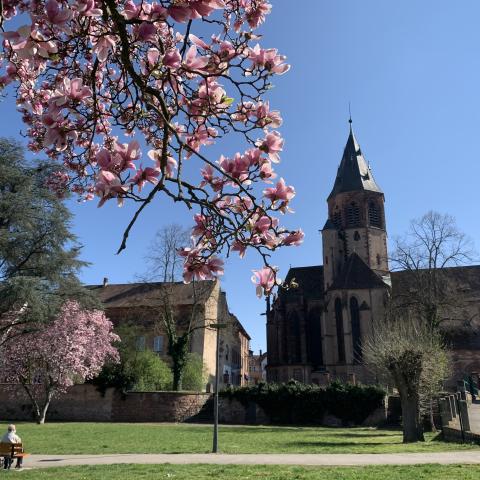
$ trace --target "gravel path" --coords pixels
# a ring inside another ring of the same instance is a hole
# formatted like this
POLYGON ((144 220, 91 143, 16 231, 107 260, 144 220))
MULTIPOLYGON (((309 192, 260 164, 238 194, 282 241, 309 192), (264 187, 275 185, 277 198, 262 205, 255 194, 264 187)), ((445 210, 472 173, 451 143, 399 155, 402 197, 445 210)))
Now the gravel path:
POLYGON ((345 466, 380 465, 449 464, 480 464, 480 453, 476 451, 449 451, 451 452, 429 453, 370 454, 121 454, 99 455, 32 455, 25 460, 25 468, 38 468, 83 465, 138 464, 204 464, 281 465, 345 466))

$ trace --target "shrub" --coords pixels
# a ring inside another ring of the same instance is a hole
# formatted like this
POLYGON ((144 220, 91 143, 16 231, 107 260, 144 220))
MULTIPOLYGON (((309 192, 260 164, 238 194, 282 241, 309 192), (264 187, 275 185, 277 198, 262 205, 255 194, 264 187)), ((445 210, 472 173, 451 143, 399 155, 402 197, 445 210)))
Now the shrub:
POLYGON ((221 396, 237 400, 246 406, 251 402, 257 403, 265 412, 273 423, 288 424, 321 424, 326 413, 334 415, 341 420, 343 424, 360 424, 372 413, 382 405, 385 393, 382 389, 376 386, 351 385, 338 382, 333 382, 326 388, 301 383, 292 380, 287 383, 278 384, 272 383, 261 383, 255 386, 239 387, 230 387, 220 392, 221 396))
POLYGON ((206 374, 204 365, 202 357, 196 353, 190 353, 187 357, 187 361, 185 365, 183 373, 182 388, 184 390, 197 391, 201 391, 204 389, 206 381, 206 374))

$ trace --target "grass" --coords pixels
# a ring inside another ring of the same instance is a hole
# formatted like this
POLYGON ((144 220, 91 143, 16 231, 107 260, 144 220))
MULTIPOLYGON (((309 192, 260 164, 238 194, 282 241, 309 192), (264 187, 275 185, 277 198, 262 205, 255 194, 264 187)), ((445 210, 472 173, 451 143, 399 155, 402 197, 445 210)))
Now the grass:
POLYGON ((340 467, 305 467, 283 466, 240 466, 202 465, 110 465, 104 466, 50 468, 43 470, 25 470, 17 473, 16 478, 21 478, 25 480, 84 480, 130 480, 134 479, 151 480, 167 479, 178 480, 210 480, 214 478, 218 480, 311 480, 315 479, 330 480, 432 480, 478 480, 480 473, 480 465, 451 465, 447 466, 435 465, 404 466, 340 467))
MULTIPOLYGON (((34 454, 94 454, 127 453, 205 453, 211 451, 212 439, 212 427, 207 425, 138 424, 88 423, 48 423, 44 425, 38 425, 31 423, 17 423, 17 430, 25 444, 27 451, 34 454)), ((220 426, 219 445, 220 451, 224 453, 379 453, 420 452, 434 452, 469 449, 480 448, 476 446, 441 442, 428 433, 426 442, 402 445, 402 436, 400 430, 365 428, 285 427, 236 426, 220 426)), ((6 424, 0 424, 0 432, 6 429, 6 424)))

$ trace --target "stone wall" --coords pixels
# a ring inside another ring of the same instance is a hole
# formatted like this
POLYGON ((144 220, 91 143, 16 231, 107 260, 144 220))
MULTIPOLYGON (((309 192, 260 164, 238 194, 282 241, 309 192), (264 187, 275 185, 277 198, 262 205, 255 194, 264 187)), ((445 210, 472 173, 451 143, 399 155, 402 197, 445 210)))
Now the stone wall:
MULTIPOLYGON (((200 393, 156 392, 130 392, 124 395, 109 389, 102 396, 93 385, 75 385, 64 395, 53 401, 47 415, 47 421, 133 422, 182 422, 190 420, 200 412, 210 397, 210 394, 200 393)), ((20 386, 16 391, 12 391, 0 384, 0 421, 29 420, 33 418, 31 406, 20 386)))

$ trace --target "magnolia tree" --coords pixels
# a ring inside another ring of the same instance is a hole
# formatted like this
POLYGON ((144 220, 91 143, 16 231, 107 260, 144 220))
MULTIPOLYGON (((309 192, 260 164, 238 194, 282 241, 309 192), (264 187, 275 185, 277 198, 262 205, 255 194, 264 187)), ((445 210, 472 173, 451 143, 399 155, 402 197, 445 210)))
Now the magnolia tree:
POLYGON ((76 381, 89 379, 98 374, 106 361, 118 361, 118 351, 111 345, 120 338, 112 332, 112 325, 102 312, 97 310, 91 311, 83 310, 77 302, 67 301, 54 321, 34 332, 22 335, 21 341, 10 340, 1 347, 0 358, 0 376, 13 386, 20 383, 31 401, 37 422, 43 424, 52 398, 65 392, 76 381))
POLYGON ((0 5, 4 37, 0 84, 15 89, 18 107, 26 124, 30 150, 42 151, 59 163, 59 170, 50 176, 49 185, 59 193, 70 190, 87 200, 99 197, 99 206, 112 199, 120 205, 128 199, 138 203, 138 209, 126 228, 119 251, 125 248, 129 232, 143 209, 160 193, 172 201, 181 202, 195 211, 192 245, 183 247, 184 280, 211 279, 223 272, 223 264, 217 254, 237 252, 242 258, 248 248, 257 250, 263 256, 263 266, 253 275, 261 293, 269 293, 277 281, 276 270, 268 261, 270 252, 282 246, 297 245, 304 239, 302 230, 288 230, 280 225, 278 215, 288 212, 295 190, 274 172, 274 165, 279 162, 284 140, 277 130, 283 122, 281 116, 265 99, 272 77, 287 72, 289 67, 276 49, 262 47, 254 30, 264 22, 271 9, 267 0, 119 0, 3 0, 0 5), (218 158, 211 158, 206 151, 208 146, 222 142, 227 137, 241 137, 246 148, 241 152, 226 152, 218 158), (16 24, 26 23, 21 28, 8 30, 8 20, 18 17, 16 24))

